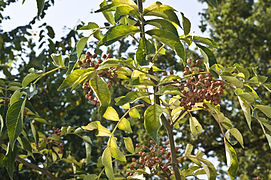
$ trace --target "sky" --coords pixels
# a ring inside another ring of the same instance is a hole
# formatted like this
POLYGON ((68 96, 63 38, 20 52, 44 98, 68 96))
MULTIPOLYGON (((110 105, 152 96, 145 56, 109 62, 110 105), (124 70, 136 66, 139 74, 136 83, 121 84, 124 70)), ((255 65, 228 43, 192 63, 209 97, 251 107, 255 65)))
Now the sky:
MULTIPOLYGON (((46 23, 54 28, 56 34, 56 38, 59 38, 69 31, 63 27, 74 28, 80 21, 87 22, 93 21, 98 22, 99 25, 103 26, 104 19, 101 13, 90 13, 100 8, 99 7, 100 0, 55 0, 55 5, 47 10, 45 18, 38 24, 46 23)), ((36 1, 32 0, 25 0, 25 2, 22 6, 22 0, 19 0, 18 3, 14 3, 5 9, 3 13, 4 16, 10 15, 11 20, 4 20, 1 25, 4 31, 8 31, 13 29, 18 26, 27 24, 30 21, 35 17, 37 12, 36 7, 36 1)), ((183 12, 186 17, 191 21, 192 25, 191 32, 197 35, 202 35, 202 34, 198 26, 200 23, 200 16, 198 13, 208 6, 205 2, 205 4, 200 3, 196 0, 160 0, 163 4, 167 4, 175 8, 178 12, 183 12)), ((152 3, 156 0, 146 0, 143 6, 146 7, 152 3)), ((33 27, 38 28, 38 26, 33 27)))

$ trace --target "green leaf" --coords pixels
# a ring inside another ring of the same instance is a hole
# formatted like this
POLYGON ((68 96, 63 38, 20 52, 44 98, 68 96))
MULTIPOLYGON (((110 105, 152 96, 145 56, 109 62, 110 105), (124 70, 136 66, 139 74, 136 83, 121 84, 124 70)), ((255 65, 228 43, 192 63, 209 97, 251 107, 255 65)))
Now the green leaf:
POLYGON ((184 155, 187 156, 191 155, 191 154, 193 150, 193 145, 189 144, 187 144, 186 147, 184 155))
POLYGON ((271 118, 271 106, 261 105, 255 105, 255 107, 261 111, 269 118, 271 118))
POLYGON ((79 30, 87 30, 99 28, 99 26, 94 22, 88 22, 88 24, 80 28, 79 30))
POLYGON ((88 174, 84 176, 83 180, 95 180, 99 177, 95 174, 88 174))
POLYGON ((235 137, 235 139, 239 142, 243 149, 244 147, 243 136, 242 135, 238 129, 234 128, 230 129, 228 131, 231 135, 235 137))
POLYGON ((83 50, 84 49, 89 38, 89 36, 87 37, 83 37, 77 42, 76 47, 77 57, 80 58, 80 56, 83 50))
POLYGON ((141 37, 139 44, 137 48, 136 55, 136 60, 139 65, 143 65, 146 64, 146 54, 144 54, 145 49, 144 48, 144 40, 146 43, 146 39, 142 38, 141 37))
POLYGON ((254 96, 256 96, 256 95, 252 93, 245 92, 244 93, 242 89, 236 89, 235 92, 236 95, 241 97, 241 98, 249 103, 253 103, 255 99, 254 96))
POLYGON ((15 91, 12 95, 10 99, 10 100, 9 106, 13 105, 12 104, 16 102, 22 97, 23 93, 22 91, 21 93, 21 89, 19 89, 15 91))
POLYGON ((104 45, 108 46, 109 45, 113 43, 126 36, 140 32, 140 31, 136 26, 124 25, 118 25, 113 27, 108 30, 103 38, 98 44, 99 46, 104 45))
POLYGON ((133 153, 131 154, 135 153, 135 152, 132 140, 130 137, 123 137, 124 139, 125 146, 128 152, 133 153))
MULTIPOLYGON (((102 11, 103 14, 106 19, 110 24, 115 25, 114 17, 113 16, 112 12, 108 11, 102 11)), ((107 6, 107 2, 105 0, 100 4, 100 8, 106 7, 107 6)))
POLYGON ((119 121, 119 116, 117 112, 113 107, 109 106, 106 110, 103 116, 104 118, 110 120, 115 121, 119 121))
POLYGON ((213 164, 209 161, 205 159, 201 158, 198 159, 203 163, 202 165, 207 175, 209 180, 216 180, 216 174, 217 176, 216 170, 213 164))
POLYGON ((112 158, 110 150, 110 147, 107 147, 104 151, 102 155, 102 164, 104 165, 105 169, 106 176, 110 179, 108 180, 114 180, 114 174, 112 164, 112 158))
POLYGON ((109 141, 110 152, 111 152, 112 157, 114 157, 114 158, 119 160, 122 161, 126 162, 126 158, 123 153, 119 150, 116 140, 116 138, 112 136, 109 141))
POLYGON ((247 102, 243 100, 244 99, 238 96, 238 99, 242 110, 244 114, 248 125, 250 130, 252 130, 251 127, 251 111, 250 106, 247 102))
POLYGON ((163 111, 161 107, 157 104, 152 104, 154 105, 149 106, 146 110, 144 114, 144 124, 145 128, 150 136, 157 142, 158 142, 158 132, 161 126, 161 122, 160 117, 162 115, 163 111))
POLYGON ((98 121, 96 121, 98 130, 98 132, 97 136, 111 136, 111 133, 108 129, 101 125, 102 124, 98 121))
POLYGON ((130 117, 140 119, 140 114, 136 108, 132 109, 130 112, 129 110, 129 115, 130 117))
POLYGON ((101 107, 106 107, 110 104, 111 100, 111 97, 109 89, 106 82, 101 78, 100 77, 96 77, 90 80, 90 84, 96 96, 96 98, 97 96, 101 105, 101 107))
POLYGON ((2 135, 2 131, 4 126, 4 122, 1 114, 0 115, 0 137, 2 135))
POLYGON ((168 31, 163 30, 159 29, 153 29, 145 32, 151 36, 152 36, 165 44, 169 46, 176 51, 177 55, 184 60, 185 58, 185 53, 184 48, 181 42, 180 41, 179 36, 175 34, 168 31))
POLYGON ((25 87, 30 83, 36 79, 40 76, 41 76, 41 73, 37 74, 39 73, 30 73, 28 74, 24 77, 24 78, 22 82, 22 87, 25 87))
POLYGON ((218 46, 217 45, 212 39, 199 36, 194 36, 192 37, 194 42, 198 44, 199 43, 201 43, 210 46, 208 47, 213 47, 217 48, 218 46))
POLYGON ((124 131, 126 131, 132 133, 132 131, 129 120, 125 119, 127 118, 122 118, 119 123, 118 126, 118 128, 124 131))
POLYGON ((131 92, 130 92, 126 94, 127 95, 117 99, 115 99, 116 103, 117 106, 121 106, 127 103, 131 103, 135 102, 135 101, 143 98, 148 96, 149 94, 150 93, 135 91, 131 92))
POLYGON ((33 121, 31 121, 30 124, 32 134, 36 145, 37 147, 38 145, 39 136, 33 121))
POLYGON ((144 22, 147 24, 149 24, 155 26, 160 29, 163 29, 164 31, 168 31, 178 36, 179 36, 177 30, 174 25, 170 22, 166 20, 162 19, 152 19, 144 22))
POLYGON ((266 137, 268 141, 269 146, 271 149, 271 136, 269 134, 265 134, 266 137))
POLYGON ((38 19, 39 17, 41 14, 41 13, 43 10, 45 2, 44 0, 36 0, 38 12, 37 11, 37 15, 38 19))
POLYGON ((159 95, 169 94, 176 95, 185 96, 180 92, 179 88, 172 86, 163 86, 163 88, 162 86, 156 94, 159 95))
POLYGON ((223 79, 227 81, 237 88, 242 88, 243 86, 243 82, 236 78, 237 77, 229 76, 221 76, 222 78, 223 79))
POLYGON ((124 65, 123 61, 118 59, 108 59, 104 61, 100 64, 99 69, 105 69, 113 67, 123 67, 124 65))
POLYGON ((48 32, 48 36, 53 39, 55 37, 55 33, 52 27, 50 26, 46 26, 46 28, 48 32))
POLYGON ((86 126, 81 126, 81 128, 86 130, 91 131, 97 129, 98 129, 97 121, 95 121, 90 123, 86 126))
POLYGON ((23 115, 26 99, 25 97, 25 99, 21 99, 18 101, 12 104, 8 109, 6 116, 6 123, 8 131, 8 134, 10 146, 12 150, 14 149, 14 145, 16 140, 21 133, 23 129, 23 115))
POLYGON ((218 7, 218 5, 217 0, 204 0, 211 6, 218 7))
POLYGON ((10 146, 10 144, 8 144, 7 152, 5 157, 4 158, 4 164, 10 178, 11 179, 13 179, 13 174, 15 167, 15 161, 17 154, 18 150, 17 152, 17 148, 16 145, 13 151, 12 150, 10 146))
POLYGON ((195 136, 199 133, 199 134, 201 133, 203 129, 201 125, 195 117, 190 117, 189 119, 190 125, 190 129, 192 134, 195 136))
POLYGON ((52 58, 55 65, 57 66, 64 67, 65 66, 64 62, 66 61, 63 59, 61 54, 51 54, 51 58, 52 58))
POLYGON ((57 90, 59 91, 64 89, 72 87, 73 85, 76 81, 76 80, 80 78, 80 76, 81 76, 90 71, 92 70, 88 69, 77 69, 73 71, 72 72, 72 73, 68 75, 57 90))
POLYGON ((231 178, 231 179, 235 179, 236 176, 238 171, 238 162, 237 155, 233 147, 226 141, 225 140, 225 145, 226 157, 227 165, 228 169, 227 172, 231 178))
POLYGON ((175 12, 174 13, 175 9, 167 5, 163 5, 163 4, 159 2, 156 2, 147 7, 143 10, 143 15, 146 16, 156 16, 161 17, 165 19, 169 20, 175 23, 180 26, 180 23, 178 18, 175 12))
POLYGON ((181 11, 182 19, 182 23, 185 36, 186 34, 187 36, 190 32, 191 26, 191 24, 188 18, 187 19, 181 11))
POLYGON ((216 58, 215 57, 212 51, 208 48, 196 43, 196 46, 200 48, 201 52, 201 53, 206 60, 207 60, 208 64, 209 68, 210 67, 215 64, 217 64, 216 58))
POLYGON ((85 144, 86 156, 85 160, 86 158, 86 164, 88 165, 90 163, 91 159, 91 150, 92 152, 91 144, 88 142, 91 142, 91 140, 89 136, 83 136, 84 142, 85 144))

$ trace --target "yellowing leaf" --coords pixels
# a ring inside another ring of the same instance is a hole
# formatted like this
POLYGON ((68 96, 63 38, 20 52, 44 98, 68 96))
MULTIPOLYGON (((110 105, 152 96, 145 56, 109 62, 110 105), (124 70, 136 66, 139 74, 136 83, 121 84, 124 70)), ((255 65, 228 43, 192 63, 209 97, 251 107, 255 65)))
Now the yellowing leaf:
POLYGON ((98 132, 97 136, 110 136, 111 134, 111 133, 108 129, 101 125, 102 124, 98 121, 95 122, 97 122, 98 132))
POLYGON ((104 165, 105 169, 106 176, 111 180, 115 179, 114 178, 114 174, 112 164, 112 158, 111 154, 110 149, 108 146, 104 151, 102 155, 102 164, 104 165))
POLYGON ((117 112, 113 107, 109 106, 103 116, 105 118, 109 120, 115 121, 119 121, 119 116, 117 112))
POLYGON ((190 129, 193 135, 196 136, 197 134, 202 132, 202 130, 203 130, 201 125, 195 117, 190 117, 189 121, 190 123, 190 129))
POLYGON ((119 150, 116 140, 116 138, 115 137, 111 137, 109 141, 110 153, 111 151, 112 157, 116 158, 114 159, 118 159, 118 160, 126 162, 126 158, 123 153, 119 150))
POLYGON ((91 131, 97 129, 98 128, 97 123, 97 121, 89 123, 87 126, 81 126, 81 128, 87 130, 91 131))
POLYGON ((127 150, 131 153, 134 153, 135 152, 134 149, 133 143, 131 138, 129 137, 123 137, 124 139, 125 146, 127 150))
POLYGON ((125 131, 132 133, 132 131, 129 120, 126 119, 126 118, 122 118, 124 119, 121 119, 118 125, 118 128, 125 131))
POLYGON ((129 113, 130 117, 135 118, 136 118, 140 119, 140 115, 137 109, 136 108, 132 109, 129 113))

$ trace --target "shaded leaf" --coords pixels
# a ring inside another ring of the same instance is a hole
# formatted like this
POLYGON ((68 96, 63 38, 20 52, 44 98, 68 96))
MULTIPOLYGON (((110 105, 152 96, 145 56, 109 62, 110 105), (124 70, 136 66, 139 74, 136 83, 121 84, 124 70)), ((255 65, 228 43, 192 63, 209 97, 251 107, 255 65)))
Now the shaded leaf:
POLYGON ((161 116, 163 112, 162 108, 158 105, 156 104, 152 104, 154 105, 149 106, 146 110, 144 114, 144 124, 145 128, 150 136, 157 142, 158 140, 158 132, 161 126, 161 122, 160 117, 161 116))
POLYGON ((227 81, 233 85, 237 88, 242 88, 243 86, 243 82, 241 81, 235 77, 231 76, 221 76, 222 78, 223 79, 227 81))
POLYGON ((243 149, 244 147, 243 136, 242 135, 238 129, 234 128, 230 129, 228 131, 231 135, 235 137, 235 139, 239 142, 243 149))
POLYGON ((191 24, 188 18, 185 17, 183 13, 181 13, 182 17, 182 23, 185 36, 186 34, 187 36, 190 32, 191 26, 191 24))
POLYGON ((201 53, 206 60, 207 60, 209 67, 210 67, 215 64, 217 64, 217 62, 215 57, 212 51, 208 48, 200 45, 196 43, 196 45, 200 48, 201 52, 201 53))
POLYGON ((261 105, 255 105, 255 107, 265 114, 268 118, 271 118, 271 106, 261 105))
POLYGON ((268 141, 269 146, 271 149, 271 136, 269 134, 265 134, 266 137, 268 141))
POLYGON ((251 130, 251 110, 249 104, 240 97, 238 95, 238 99, 242 110, 244 114, 248 125, 250 130, 251 130))
POLYGON ((149 94, 150 93, 135 91, 131 92, 130 92, 126 94, 127 95, 117 99, 115 99, 116 103, 117 106, 121 106, 127 103, 132 103, 137 100, 141 99, 148 96, 149 94))
POLYGON ((21 99, 18 101, 12 104, 8 109, 6 116, 6 124, 8 131, 8 135, 9 139, 10 147, 13 151, 14 147, 14 145, 17 138, 21 133, 22 132, 23 124, 23 115, 26 99, 25 97, 25 99, 21 99))
POLYGON ((37 15, 38 19, 39 17, 41 14, 41 13, 43 10, 45 2, 44 0, 36 0, 38 12, 37 10, 37 15))

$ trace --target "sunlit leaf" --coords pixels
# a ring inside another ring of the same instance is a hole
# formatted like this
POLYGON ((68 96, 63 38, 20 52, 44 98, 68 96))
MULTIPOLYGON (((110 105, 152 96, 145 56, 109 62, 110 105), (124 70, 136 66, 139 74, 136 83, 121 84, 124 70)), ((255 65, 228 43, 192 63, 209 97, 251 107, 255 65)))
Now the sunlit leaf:
POLYGON ((126 162, 126 158, 123 153, 119 150, 116 140, 116 138, 112 136, 109 141, 110 152, 111 152, 112 157, 114 157, 114 158, 119 160, 122 161, 126 162))
POLYGON ((119 116, 116 110, 111 106, 109 106, 106 110, 103 116, 104 118, 110 120, 115 121, 119 121, 119 116))
POLYGON ((119 123, 118 126, 119 129, 132 133, 132 131, 129 120, 125 119, 127 118, 122 118, 119 123))
POLYGON ((102 164, 104 165, 105 169, 106 176, 111 180, 114 180, 114 174, 112 164, 112 158, 111 154, 110 149, 108 146, 104 151, 102 155, 102 164))
POLYGON ((65 66, 64 62, 66 61, 63 59, 61 54, 51 54, 51 58, 52 58, 55 65, 57 66, 64 67, 65 66))
POLYGON ((231 178, 232 179, 234 179, 236 177, 238 170, 238 162, 237 155, 233 147, 226 141, 225 140, 225 145, 226 157, 227 165, 228 169, 227 172, 231 178))
POLYGON ((96 77, 90 80, 90 84, 92 88, 95 93, 95 94, 98 98, 101 106, 103 107, 107 107, 110 103, 111 101, 111 97, 109 89, 106 82, 101 78, 100 77, 96 77))
POLYGON ((268 118, 271 118, 271 106, 261 105, 255 105, 255 107, 265 114, 268 118))
POLYGON ((238 97, 239 102, 242 110, 244 114, 248 125, 250 130, 251 130, 251 110, 249 104, 240 97, 238 97))
POLYGON ((130 117, 140 119, 140 114, 136 108, 132 109, 130 112, 129 110, 129 115, 130 117))
POLYGON ((231 135, 235 137, 235 138, 240 144, 244 149, 243 135, 242 137, 242 135, 238 129, 234 128, 230 129, 228 131, 231 135))
POLYGON ((191 132, 195 137, 199 132, 199 135, 202 131, 203 130, 201 125, 195 117, 190 117, 189 121, 190 123, 190 128, 191 132))

